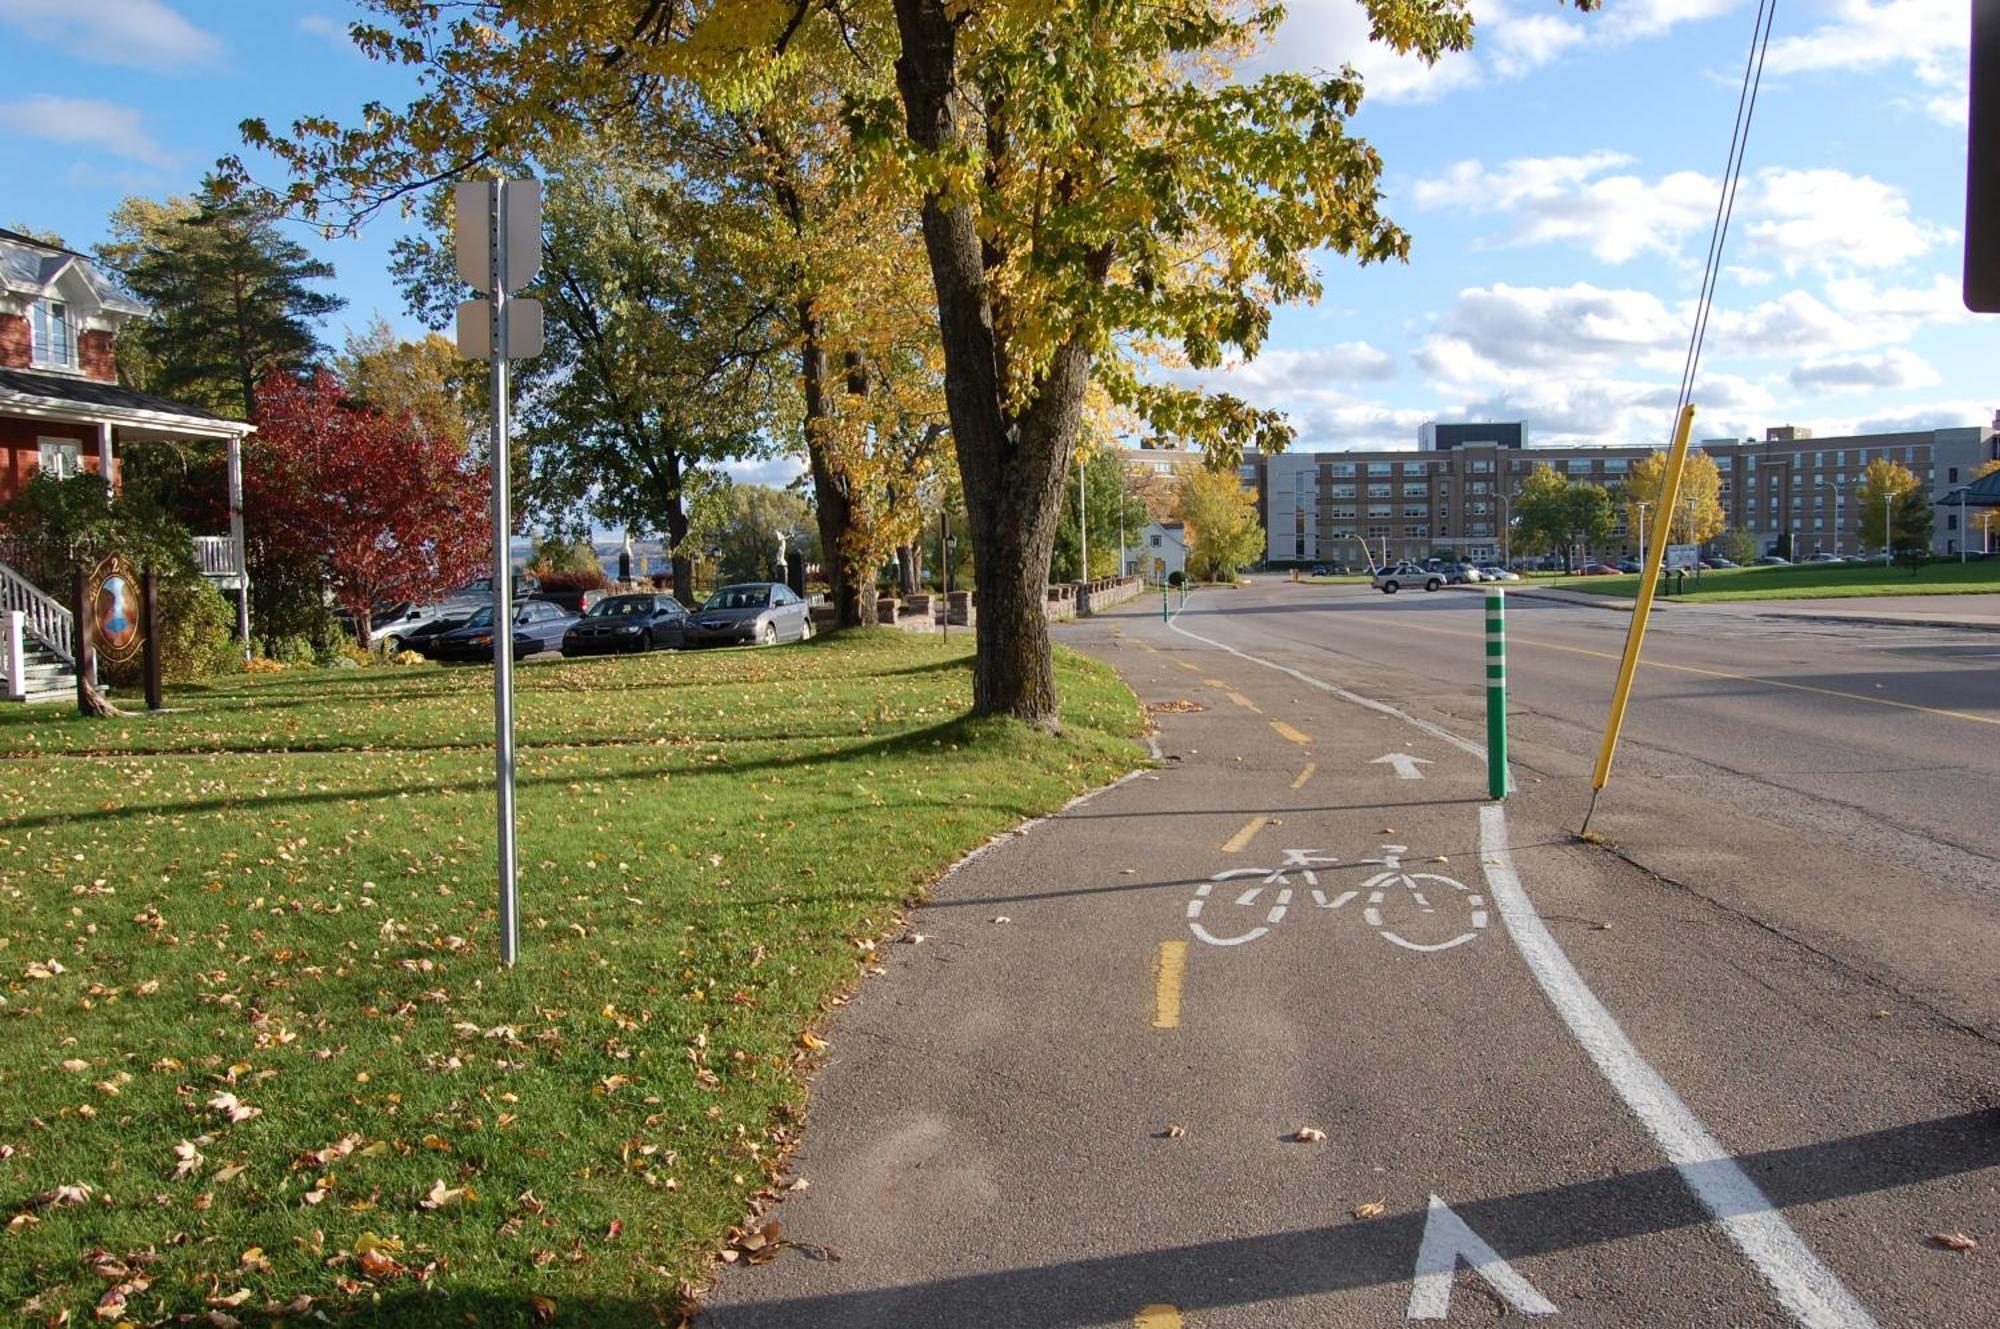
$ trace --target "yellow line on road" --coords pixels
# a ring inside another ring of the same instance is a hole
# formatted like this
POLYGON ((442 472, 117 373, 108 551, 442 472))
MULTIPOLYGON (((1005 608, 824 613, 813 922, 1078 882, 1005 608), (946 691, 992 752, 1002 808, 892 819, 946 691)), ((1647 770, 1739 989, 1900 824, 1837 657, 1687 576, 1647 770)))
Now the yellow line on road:
POLYGON ((1297 744, 1308 745, 1312 740, 1305 734, 1283 721, 1273 720, 1270 725, 1280 737, 1297 744))
POLYGON ((1141 1309, 1133 1319, 1134 1329, 1183 1329, 1183 1322, 1177 1308, 1169 1304, 1151 1304, 1141 1309))
POLYGON ((1221 846, 1221 853, 1240 853, 1270 819, 1263 816, 1254 816, 1244 826, 1221 846))
POLYGON ((1296 790, 1302 787, 1316 771, 1316 763, 1308 762, 1300 773, 1291 784, 1289 788, 1296 790))
POLYGON ((1220 690, 1227 691, 1230 686, 1223 680, 1212 678, 1203 678, 1204 685, 1220 690))
POLYGON ((1182 990, 1185 973, 1186 957, 1189 945, 1186 941, 1170 940, 1161 942, 1155 966, 1156 976, 1156 1010, 1153 1024, 1155 1028, 1170 1029, 1179 1027, 1181 1018, 1182 990))
POLYGON ((1232 691, 1227 694, 1234 703, 1248 710, 1254 714, 1262 714, 1261 710, 1249 699, 1242 694, 1232 691))
POLYGON ((1199 666, 1186 660, 1176 658, 1175 663, 1183 668, 1193 672, 1199 672, 1199 666))
MULTIPOLYGON (((1961 720, 1992 726, 2000 726, 2000 719, 1954 710, 1926 706, 1840 690, 1780 681, 1765 677, 1653 660, 1640 662, 1643 667, 1753 684, 1928 714, 1941 718, 1961 720)), ((1615 661, 1622 659, 1619 654, 1532 639, 1509 634, 1509 643, 1615 661)), ((1411 624, 1406 621, 1397 625, 1418 631, 1483 640, 1483 634, 1411 624)))

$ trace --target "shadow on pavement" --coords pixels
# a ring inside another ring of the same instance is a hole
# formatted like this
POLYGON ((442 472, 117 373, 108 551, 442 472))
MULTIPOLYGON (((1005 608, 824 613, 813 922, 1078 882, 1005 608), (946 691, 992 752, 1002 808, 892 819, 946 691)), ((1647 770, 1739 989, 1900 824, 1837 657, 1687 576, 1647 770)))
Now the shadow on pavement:
MULTIPOLYGON (((715 1309, 699 1320, 704 1329, 830 1329, 842 1326, 890 1326, 907 1329, 1014 1326, 1061 1329, 1125 1321, 1146 1302, 1166 1302, 1185 1312, 1409 1281, 1426 1216, 1419 1207, 1392 1216, 1176 1247, 980 1273, 890 1288, 802 1297, 715 1309)), ((1780 1208, 1826 1202, 2000 1166, 2000 1110, 1986 1109, 1815 1144, 1740 1156, 1737 1161, 1780 1208)), ((1709 1221, 1676 1170, 1663 1168, 1487 1199, 1444 1198, 1468 1225, 1507 1258, 1521 1258, 1618 1241, 1709 1221)), ((731 1273, 739 1288, 754 1283, 761 1271, 731 1273)), ((1295 1216, 1274 1214, 1263 1219, 1270 1227, 1289 1223, 1295 1216)))

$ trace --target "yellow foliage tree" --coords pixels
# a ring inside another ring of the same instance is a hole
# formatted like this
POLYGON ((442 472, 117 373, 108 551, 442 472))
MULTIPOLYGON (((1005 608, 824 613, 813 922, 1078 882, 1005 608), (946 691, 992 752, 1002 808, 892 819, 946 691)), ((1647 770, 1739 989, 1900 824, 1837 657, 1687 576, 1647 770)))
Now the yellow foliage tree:
MULTIPOLYGON (((1720 502, 1720 472, 1715 460, 1706 453, 1690 449, 1684 467, 1674 511, 1671 515, 1670 543, 1702 544, 1720 534, 1726 526, 1726 514, 1720 502)), ((1656 523, 1662 516, 1660 499, 1667 472, 1668 454, 1657 450, 1633 462, 1625 488, 1625 506, 1628 526, 1635 540, 1641 524, 1639 504, 1645 503, 1646 523, 1656 523)))
POLYGON ((1264 546, 1264 531, 1257 521, 1254 501, 1232 472, 1204 466, 1181 475, 1178 488, 1178 511, 1186 531, 1188 575, 1199 580, 1234 581, 1238 570, 1258 557, 1264 546))

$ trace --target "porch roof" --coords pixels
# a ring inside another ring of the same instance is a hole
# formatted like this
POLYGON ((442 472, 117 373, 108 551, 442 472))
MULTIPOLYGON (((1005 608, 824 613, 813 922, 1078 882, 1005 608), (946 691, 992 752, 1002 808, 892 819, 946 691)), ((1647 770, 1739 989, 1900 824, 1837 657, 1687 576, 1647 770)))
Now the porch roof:
POLYGON ((1941 506, 1957 506, 1961 504, 1971 507, 2000 507, 2000 471, 1994 471, 1954 490, 1935 503, 1941 506))
POLYGON ((0 414, 87 424, 109 423, 137 436, 225 439, 249 434, 255 427, 245 422, 225 419, 202 409, 110 383, 95 380, 14 368, 0 368, 0 414))

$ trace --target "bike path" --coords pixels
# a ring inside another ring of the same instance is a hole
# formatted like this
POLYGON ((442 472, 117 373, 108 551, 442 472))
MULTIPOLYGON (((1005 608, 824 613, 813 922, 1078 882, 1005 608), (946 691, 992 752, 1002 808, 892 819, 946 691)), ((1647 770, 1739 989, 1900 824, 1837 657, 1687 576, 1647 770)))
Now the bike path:
POLYGON ((947 878, 885 967, 836 1018, 795 1171, 811 1184, 773 1212, 790 1240, 838 1250, 838 1262, 786 1250, 774 1262, 726 1272, 702 1321, 717 1326, 972 1325, 1362 1325, 1431 1318, 1486 1323, 1500 1314, 1580 1324, 1795 1324, 1579 1046, 1501 930, 1481 865, 1482 772, 1461 752, 1407 725, 1171 634, 1131 613, 1080 632, 1156 708, 1165 765, 1006 841, 947 878))

